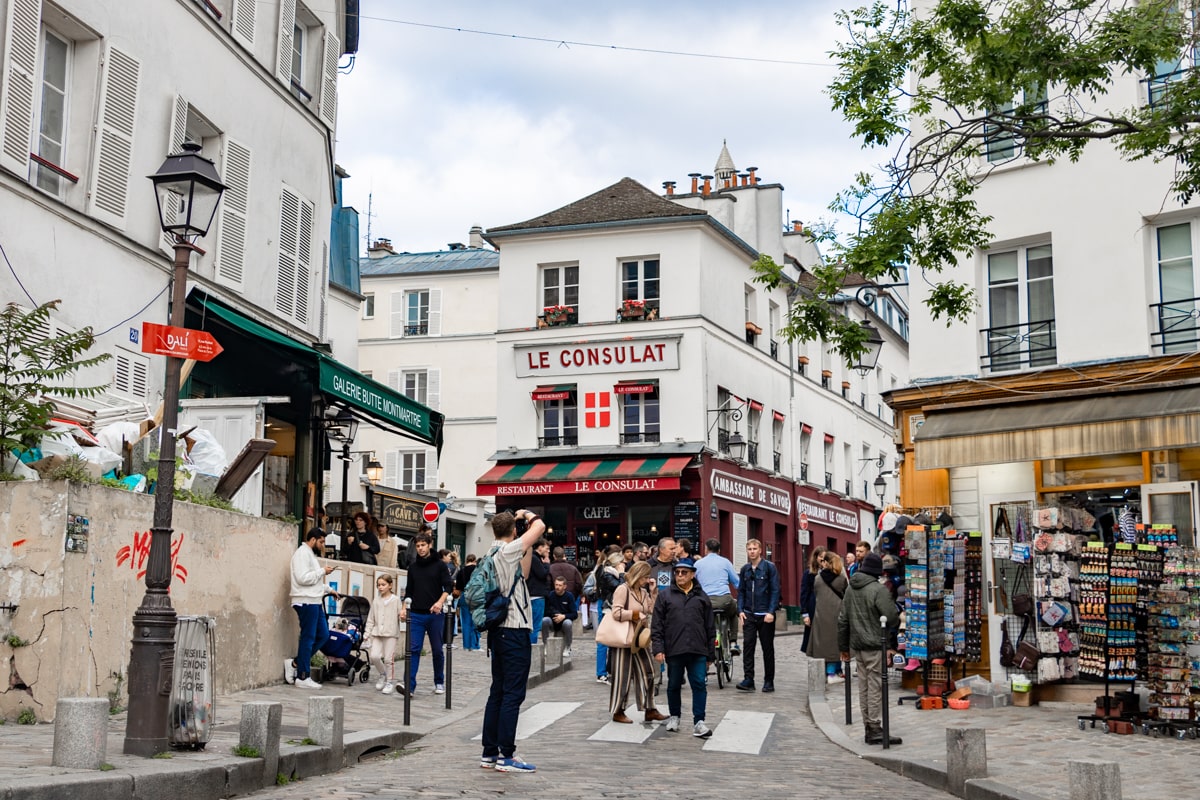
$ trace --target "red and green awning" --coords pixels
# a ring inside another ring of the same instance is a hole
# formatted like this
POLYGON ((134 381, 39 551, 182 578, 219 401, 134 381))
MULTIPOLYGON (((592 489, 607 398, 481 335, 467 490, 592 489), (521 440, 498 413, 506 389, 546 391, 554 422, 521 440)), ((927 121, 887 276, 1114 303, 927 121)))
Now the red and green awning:
POLYGON ((559 384, 557 385, 544 385, 536 387, 531 393, 531 399, 536 402, 568 399, 576 388, 574 384, 559 384))
POLYGON ((691 456, 645 457, 559 461, 545 461, 517 464, 499 464, 477 479, 477 493, 485 496, 563 494, 580 493, 671 490, 679 488, 681 472, 691 460, 691 456))

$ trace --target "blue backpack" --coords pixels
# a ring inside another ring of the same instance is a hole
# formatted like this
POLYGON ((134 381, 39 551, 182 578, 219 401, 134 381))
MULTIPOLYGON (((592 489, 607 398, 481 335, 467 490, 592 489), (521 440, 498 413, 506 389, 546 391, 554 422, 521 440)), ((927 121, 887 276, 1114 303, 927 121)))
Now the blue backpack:
POLYGON ((511 586, 506 595, 500 588, 494 558, 499 546, 492 548, 476 567, 462 593, 462 598, 470 611, 474 625, 481 631, 490 631, 501 627, 507 618, 512 596, 521 578, 521 570, 519 564, 511 586))

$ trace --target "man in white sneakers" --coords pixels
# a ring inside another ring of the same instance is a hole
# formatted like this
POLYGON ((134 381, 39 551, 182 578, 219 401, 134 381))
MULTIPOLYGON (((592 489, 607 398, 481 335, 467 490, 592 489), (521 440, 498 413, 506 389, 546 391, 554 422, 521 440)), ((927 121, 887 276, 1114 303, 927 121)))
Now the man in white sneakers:
MULTIPOLYGON (((316 526, 306 534, 305 540, 294 553, 290 563, 290 597, 292 606, 298 617, 300 628, 298 648, 294 663, 294 685, 310 689, 320 689, 321 685, 310 678, 311 658, 318 648, 328 640, 329 632, 324 611, 321 606, 326 592, 325 577, 335 569, 331 566, 322 566, 316 557, 323 555, 325 532, 316 526)), ((293 676, 289 669, 285 677, 293 676)))

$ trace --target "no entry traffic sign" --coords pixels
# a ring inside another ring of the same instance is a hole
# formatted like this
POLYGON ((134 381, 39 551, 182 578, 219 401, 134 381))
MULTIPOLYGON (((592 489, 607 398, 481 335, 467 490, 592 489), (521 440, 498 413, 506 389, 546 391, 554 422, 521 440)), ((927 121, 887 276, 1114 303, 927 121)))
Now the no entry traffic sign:
POLYGON ((425 504, 423 508, 423 518, 425 522, 431 525, 439 520, 440 512, 440 507, 438 503, 432 501, 425 504))

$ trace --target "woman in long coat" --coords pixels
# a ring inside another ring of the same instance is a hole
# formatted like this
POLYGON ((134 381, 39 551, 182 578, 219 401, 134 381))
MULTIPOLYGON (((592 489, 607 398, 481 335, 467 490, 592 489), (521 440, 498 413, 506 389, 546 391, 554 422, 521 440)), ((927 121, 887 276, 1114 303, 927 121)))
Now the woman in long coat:
POLYGON ((811 632, 806 653, 810 658, 825 659, 827 678, 831 682, 840 682, 841 665, 837 626, 842 602, 848 583, 841 558, 834 552, 826 552, 823 557, 821 568, 814 581, 815 607, 811 622, 811 632))
POLYGON ((800 604, 804 629, 801 647, 802 651, 807 653, 811 634, 812 620, 815 609, 815 579, 820 570, 824 555, 827 551, 825 547, 817 546, 812 553, 809 559, 809 567, 803 575, 800 592, 800 604))

